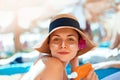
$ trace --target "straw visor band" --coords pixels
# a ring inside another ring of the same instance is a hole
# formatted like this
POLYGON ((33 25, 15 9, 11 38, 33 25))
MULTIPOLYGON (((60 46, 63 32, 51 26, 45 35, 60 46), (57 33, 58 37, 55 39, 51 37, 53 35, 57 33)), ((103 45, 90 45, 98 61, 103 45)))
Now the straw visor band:
POLYGON ((49 30, 50 33, 54 28, 65 26, 70 26, 78 29, 81 30, 80 27, 79 23, 77 23, 79 22, 73 19, 69 18, 62 17, 64 18, 61 18, 57 19, 52 22, 51 22, 49 30))

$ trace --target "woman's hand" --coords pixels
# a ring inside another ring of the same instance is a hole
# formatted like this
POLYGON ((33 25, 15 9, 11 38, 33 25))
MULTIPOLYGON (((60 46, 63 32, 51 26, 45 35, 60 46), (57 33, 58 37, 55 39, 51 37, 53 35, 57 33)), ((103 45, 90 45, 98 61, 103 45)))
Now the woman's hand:
POLYGON ((92 69, 89 73, 83 80, 99 80, 98 77, 94 71, 94 69, 92 69))
MULTIPOLYGON (((94 71, 94 69, 92 69, 89 73, 83 80, 99 80, 98 77, 94 71)), ((73 58, 70 62, 72 72, 74 69, 75 68, 78 66, 79 66, 79 64, 78 57, 73 58)), ((70 79, 73 80, 75 79, 70 79)))
POLYGON ((71 67, 71 71, 73 71, 75 67, 76 68, 78 65, 79 67, 79 62, 78 57, 73 58, 70 62, 71 67))

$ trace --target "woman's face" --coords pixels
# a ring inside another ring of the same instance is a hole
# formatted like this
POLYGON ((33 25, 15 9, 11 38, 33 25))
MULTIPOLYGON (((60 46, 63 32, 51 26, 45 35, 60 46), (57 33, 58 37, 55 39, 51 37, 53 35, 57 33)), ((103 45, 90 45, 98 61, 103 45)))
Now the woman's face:
POLYGON ((78 34, 75 30, 66 28, 65 29, 61 29, 57 30, 50 35, 50 41, 49 45, 51 52, 52 56, 59 58, 60 60, 64 62, 68 62, 75 57, 79 49, 78 46, 78 37, 79 39, 78 34))

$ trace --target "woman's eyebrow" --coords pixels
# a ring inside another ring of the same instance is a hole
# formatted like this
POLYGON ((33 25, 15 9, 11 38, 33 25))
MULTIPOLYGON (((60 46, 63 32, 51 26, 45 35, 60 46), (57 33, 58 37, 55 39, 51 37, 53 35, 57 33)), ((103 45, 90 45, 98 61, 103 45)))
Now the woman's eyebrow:
POLYGON ((74 34, 70 34, 67 36, 76 36, 74 34))
POLYGON ((58 35, 52 35, 52 37, 61 37, 58 35))
MULTIPOLYGON (((66 35, 69 37, 73 37, 71 36, 75 37, 77 35, 71 34, 66 35)), ((60 35, 54 34, 53 33, 52 37, 60 37, 60 35)))

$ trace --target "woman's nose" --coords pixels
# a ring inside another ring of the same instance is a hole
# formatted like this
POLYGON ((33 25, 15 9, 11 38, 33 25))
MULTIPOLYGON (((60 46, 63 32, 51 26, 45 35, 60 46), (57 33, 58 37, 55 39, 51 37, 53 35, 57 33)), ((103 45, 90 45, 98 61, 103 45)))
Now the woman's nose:
POLYGON ((66 42, 64 41, 62 41, 61 46, 62 48, 66 48, 67 46, 66 42))

